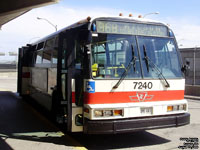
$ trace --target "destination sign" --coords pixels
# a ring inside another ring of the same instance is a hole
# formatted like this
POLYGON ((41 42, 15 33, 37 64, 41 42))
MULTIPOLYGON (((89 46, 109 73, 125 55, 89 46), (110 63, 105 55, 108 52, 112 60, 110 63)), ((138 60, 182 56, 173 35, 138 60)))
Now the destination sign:
POLYGON ((164 37, 168 36, 168 30, 166 26, 158 25, 147 24, 135 23, 118 22, 106 21, 96 21, 97 31, 99 33, 104 33, 121 34, 138 35, 153 36, 157 36, 164 37))

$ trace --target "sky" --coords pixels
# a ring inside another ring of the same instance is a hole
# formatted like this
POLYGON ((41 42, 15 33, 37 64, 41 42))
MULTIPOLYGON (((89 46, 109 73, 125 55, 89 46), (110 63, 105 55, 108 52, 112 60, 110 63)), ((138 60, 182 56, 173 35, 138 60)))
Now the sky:
POLYGON ((199 8, 200 4, 200 0, 132 0, 60 0, 59 4, 55 4, 31 10, 27 13, 15 19, 4 25, 0 31, 0 52, 17 52, 19 47, 25 46, 25 45, 33 42, 55 31, 55 28, 48 23, 44 20, 38 20, 37 17, 48 19, 52 24, 57 25, 58 29, 61 29, 65 27, 89 16, 91 17, 102 16, 117 16, 122 12, 124 16, 128 16, 131 12, 135 18, 139 15, 143 15, 154 12, 160 12, 156 15, 149 15, 145 17, 147 18, 157 20, 165 23, 170 25, 170 28, 174 31, 178 44, 180 48, 191 47, 200 47, 200 10, 199 8))

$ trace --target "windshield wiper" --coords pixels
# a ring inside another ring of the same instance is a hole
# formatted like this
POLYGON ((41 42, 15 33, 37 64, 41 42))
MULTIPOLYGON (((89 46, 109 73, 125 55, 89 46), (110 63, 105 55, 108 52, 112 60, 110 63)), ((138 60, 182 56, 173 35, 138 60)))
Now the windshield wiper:
POLYGON ((118 87, 127 75, 129 70, 130 70, 131 66, 132 65, 133 65, 134 73, 136 70, 136 60, 137 56, 136 58, 135 55, 133 45, 131 45, 132 53, 132 58, 129 63, 127 67, 126 66, 125 70, 121 76, 121 77, 117 83, 113 86, 113 89, 119 88, 118 87))
POLYGON ((147 69, 148 73, 149 71, 149 59, 148 59, 145 45, 143 45, 143 49, 145 62, 147 69))
POLYGON ((146 50, 145 44, 144 46, 143 44, 144 56, 145 61, 147 68, 148 73, 149 71, 149 66, 150 66, 158 72, 158 76, 160 77, 161 75, 161 77, 165 82, 165 84, 166 82, 165 87, 168 87, 166 88, 170 87, 170 85, 168 81, 166 79, 163 74, 160 70, 158 66, 152 61, 151 60, 147 55, 146 50))

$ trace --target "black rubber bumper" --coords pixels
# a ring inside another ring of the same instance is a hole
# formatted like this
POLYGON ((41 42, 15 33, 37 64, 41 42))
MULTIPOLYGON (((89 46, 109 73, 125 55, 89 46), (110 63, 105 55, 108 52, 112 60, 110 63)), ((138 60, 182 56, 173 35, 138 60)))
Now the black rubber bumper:
POLYGON ((190 114, 188 113, 183 113, 185 114, 170 115, 166 116, 162 116, 143 118, 134 118, 119 120, 91 120, 85 119, 84 122, 84 133, 89 134, 109 134, 122 133, 138 131, 143 130, 157 129, 161 128, 176 127, 185 125, 190 123, 190 114))

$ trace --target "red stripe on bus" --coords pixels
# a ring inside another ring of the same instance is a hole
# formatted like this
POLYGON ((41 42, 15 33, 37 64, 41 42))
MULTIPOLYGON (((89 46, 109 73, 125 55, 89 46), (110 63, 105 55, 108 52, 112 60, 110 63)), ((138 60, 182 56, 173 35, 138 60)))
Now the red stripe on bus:
POLYGON ((86 104, 103 104, 122 103, 126 103, 145 102, 150 102, 161 101, 176 100, 180 100, 184 99, 184 90, 176 90, 172 91, 156 91, 138 92, 105 92, 87 93, 85 91, 84 102, 86 104))

